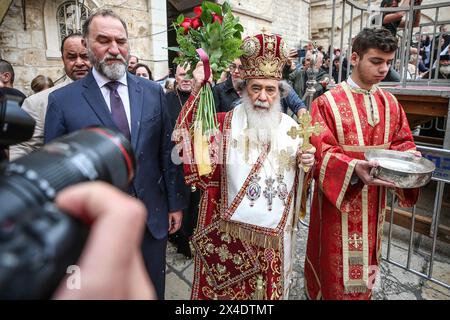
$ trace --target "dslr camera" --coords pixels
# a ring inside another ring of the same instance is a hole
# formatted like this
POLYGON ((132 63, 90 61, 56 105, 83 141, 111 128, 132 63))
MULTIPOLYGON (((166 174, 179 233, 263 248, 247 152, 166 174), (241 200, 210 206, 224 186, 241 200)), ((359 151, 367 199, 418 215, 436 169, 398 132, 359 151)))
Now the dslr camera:
MULTIPOLYGON (((125 191, 134 176, 135 161, 131 146, 128 140, 120 134, 105 128, 95 127, 81 130, 57 139, 39 150, 12 162, 3 161, 0 165, 0 299, 49 299, 65 275, 68 267, 76 263, 84 246, 88 233, 88 226, 59 210, 53 203, 57 193, 66 187, 84 181, 103 180, 125 191)), ((0 96, 0 146, 5 147, 28 139, 32 136, 34 128, 34 120, 20 108, 16 101, 0 96)))

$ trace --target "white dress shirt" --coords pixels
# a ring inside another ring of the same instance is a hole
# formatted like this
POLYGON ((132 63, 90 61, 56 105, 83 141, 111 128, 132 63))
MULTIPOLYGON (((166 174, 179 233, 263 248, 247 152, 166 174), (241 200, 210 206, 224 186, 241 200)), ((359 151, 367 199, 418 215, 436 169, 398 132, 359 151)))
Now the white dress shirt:
MULTIPOLYGON (((123 103, 128 122, 129 127, 131 132, 131 121, 130 104, 128 88, 127 81, 127 76, 126 71, 123 76, 116 81, 120 83, 117 89, 123 103)), ((112 81, 101 74, 94 68, 92 69, 93 76, 97 83, 101 91, 110 112, 111 112, 110 97, 110 91, 106 84, 112 81)))

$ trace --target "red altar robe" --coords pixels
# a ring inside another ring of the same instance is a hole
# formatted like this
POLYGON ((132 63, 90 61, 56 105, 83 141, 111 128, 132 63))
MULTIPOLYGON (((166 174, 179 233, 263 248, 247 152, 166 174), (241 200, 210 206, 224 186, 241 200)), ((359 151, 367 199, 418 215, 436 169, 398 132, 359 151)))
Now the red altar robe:
MULTIPOLYGON (((315 187, 312 204, 305 267, 305 284, 307 293, 310 299, 370 299, 373 285, 380 261, 382 235, 386 204, 386 187, 366 186, 353 175, 357 159, 364 160, 364 152, 374 148, 403 151, 416 150, 405 113, 401 106, 392 94, 375 86, 369 91, 350 87, 346 82, 343 82, 314 101, 312 107, 313 122, 318 121, 325 130, 320 136, 313 136, 311 142, 316 148, 316 166, 314 170, 315 187)), ((397 189, 400 206, 411 206, 417 201, 418 189, 397 189)))
MULTIPOLYGON (((197 236, 218 223, 222 222, 221 217, 223 199, 223 195, 227 193, 224 169, 225 165, 218 161, 213 161, 212 171, 209 175, 199 176, 198 168, 194 161, 194 148, 190 130, 197 107, 195 99, 192 95, 184 106, 177 120, 173 138, 182 154, 186 182, 204 190, 200 203, 197 227, 193 239, 197 238, 194 257, 194 272, 191 299, 245 300, 256 299, 265 299, 274 300, 283 298, 286 287, 283 264, 286 258, 284 250, 289 247, 285 246, 283 241, 277 242, 278 245, 269 245, 269 237, 260 237, 259 227, 250 225, 250 229, 228 230, 220 234, 216 228, 213 234, 209 233, 202 237, 197 236), (239 273, 226 275, 224 265, 229 271, 237 261, 239 265, 239 273), (211 267, 212 273, 217 274, 215 286, 205 268, 205 264, 211 267), (242 258, 236 258, 236 253, 243 253, 242 258), (220 268, 216 267, 220 262, 223 273, 222 279, 220 268), (245 239, 243 246, 237 239, 245 239), (259 272, 253 272, 257 266, 259 272), (216 286, 220 281, 220 289, 216 286), (226 260, 227 257, 234 258, 226 260)), ((220 132, 230 132, 233 113, 236 109, 227 113, 218 113, 217 116, 220 132)), ((228 135, 224 133, 223 138, 224 150, 229 142, 228 135)), ((291 215, 282 219, 292 226, 291 215)), ((296 198, 292 194, 287 199, 288 204, 296 198)), ((293 190, 296 190, 297 180, 295 180, 293 190)), ((215 150, 217 155, 222 150, 215 150)), ((223 145, 219 143, 220 149, 223 145)))

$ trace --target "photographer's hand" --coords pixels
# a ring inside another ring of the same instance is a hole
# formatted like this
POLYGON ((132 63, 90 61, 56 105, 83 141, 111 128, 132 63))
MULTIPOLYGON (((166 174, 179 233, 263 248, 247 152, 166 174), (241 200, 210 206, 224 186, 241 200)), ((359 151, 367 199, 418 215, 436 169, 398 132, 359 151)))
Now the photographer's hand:
POLYGON ((145 269, 141 251, 141 242, 146 220, 146 210, 142 203, 106 183, 98 182, 91 182, 75 185, 64 190, 57 196, 56 204, 63 210, 78 218, 91 224, 90 234, 78 263, 81 271, 81 289, 68 289, 65 278, 61 283, 54 297, 56 299, 156 299, 155 291, 145 269))

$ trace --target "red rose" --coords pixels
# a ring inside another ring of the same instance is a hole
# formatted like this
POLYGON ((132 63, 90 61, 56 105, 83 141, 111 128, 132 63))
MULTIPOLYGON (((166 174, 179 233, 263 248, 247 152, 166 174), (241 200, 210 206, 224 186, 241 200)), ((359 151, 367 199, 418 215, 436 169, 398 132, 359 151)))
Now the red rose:
POLYGON ((222 24, 223 18, 222 16, 215 14, 217 13, 212 13, 213 21, 213 23, 217 21, 220 23, 218 24, 222 24))
POLYGON ((193 10, 197 17, 200 17, 201 13, 202 15, 202 10, 201 6, 198 6, 193 9, 193 10))
POLYGON ((202 23, 199 17, 194 18, 191 22, 192 28, 196 30, 203 25, 202 24, 202 23))
POLYGON ((191 19, 186 17, 180 25, 183 29, 184 27, 184 34, 187 34, 189 29, 191 26, 192 21, 191 19))

